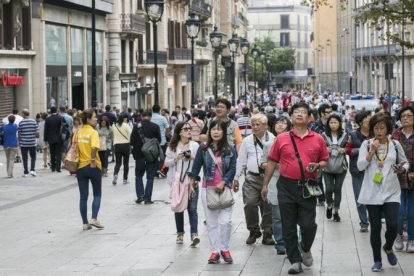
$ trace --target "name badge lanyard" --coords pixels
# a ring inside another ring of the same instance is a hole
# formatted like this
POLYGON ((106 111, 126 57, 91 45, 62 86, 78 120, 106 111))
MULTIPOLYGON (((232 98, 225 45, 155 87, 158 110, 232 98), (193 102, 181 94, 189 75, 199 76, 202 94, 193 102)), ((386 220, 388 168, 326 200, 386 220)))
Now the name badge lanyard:
POLYGON ((379 171, 378 176, 374 176, 374 178, 377 177, 381 178, 379 179, 381 180, 376 183, 381 184, 382 182, 383 177, 382 170, 384 166, 384 162, 387 157, 388 153, 388 141, 386 141, 384 151, 384 152, 380 157, 379 151, 379 147, 376 151, 376 156, 378 164, 378 169, 379 171))

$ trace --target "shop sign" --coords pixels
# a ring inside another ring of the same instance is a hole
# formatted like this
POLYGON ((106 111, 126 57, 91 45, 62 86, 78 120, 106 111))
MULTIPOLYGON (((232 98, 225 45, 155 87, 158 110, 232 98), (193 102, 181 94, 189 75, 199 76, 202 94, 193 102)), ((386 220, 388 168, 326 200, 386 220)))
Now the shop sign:
POLYGON ((13 73, 13 75, 9 76, 4 70, 1 77, 3 87, 14 86, 22 85, 23 83, 23 77, 18 75, 17 73, 13 73))

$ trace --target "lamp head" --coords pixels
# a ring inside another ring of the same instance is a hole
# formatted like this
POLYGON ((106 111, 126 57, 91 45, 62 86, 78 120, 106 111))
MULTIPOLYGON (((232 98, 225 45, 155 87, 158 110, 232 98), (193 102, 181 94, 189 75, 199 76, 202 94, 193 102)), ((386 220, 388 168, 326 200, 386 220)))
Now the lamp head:
POLYGON ((190 17, 186 22, 185 24, 188 37, 191 39, 195 39, 197 37, 200 30, 201 21, 200 23, 200 21, 196 16, 195 12, 191 11, 193 12, 190 12, 190 17))
POLYGON ((145 7, 145 11, 150 21, 155 22, 161 21, 164 9, 164 1, 162 0, 145 0, 145 4, 144 2, 145 7))

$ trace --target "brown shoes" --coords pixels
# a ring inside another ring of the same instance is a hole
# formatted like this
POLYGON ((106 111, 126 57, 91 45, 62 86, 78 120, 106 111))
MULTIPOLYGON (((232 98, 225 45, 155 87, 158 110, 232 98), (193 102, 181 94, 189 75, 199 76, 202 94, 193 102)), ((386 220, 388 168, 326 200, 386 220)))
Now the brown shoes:
POLYGON ((257 232, 250 232, 250 234, 246 241, 246 244, 250 245, 255 243, 257 239, 261 237, 262 233, 259 231, 257 232))
POLYGON ((90 225, 99 229, 103 229, 104 227, 98 220, 94 219, 92 219, 90 223, 90 225))

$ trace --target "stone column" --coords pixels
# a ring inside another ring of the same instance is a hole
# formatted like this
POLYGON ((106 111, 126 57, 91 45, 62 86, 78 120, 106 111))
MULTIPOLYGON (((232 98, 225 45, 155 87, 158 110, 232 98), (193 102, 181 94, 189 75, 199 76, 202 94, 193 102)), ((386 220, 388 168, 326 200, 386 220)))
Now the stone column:
POLYGON ((92 92, 90 91, 88 91, 88 73, 89 75, 88 68, 88 64, 87 53, 88 55, 87 46, 87 29, 84 29, 83 32, 84 39, 83 42, 84 42, 83 49, 84 49, 83 56, 83 66, 84 72, 83 76, 84 96, 84 109, 87 109, 89 106, 88 97, 88 93, 92 92))
POLYGON ((121 107, 121 84, 119 79, 120 65, 120 38, 118 33, 114 33, 110 32, 109 35, 109 72, 110 92, 110 99, 108 103, 113 106, 121 107))
POLYGON ((68 25, 66 31, 67 31, 66 36, 67 46, 66 44, 67 54, 67 80, 67 92, 68 108, 71 109, 72 107, 72 70, 71 56, 71 26, 68 25))

